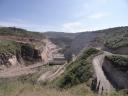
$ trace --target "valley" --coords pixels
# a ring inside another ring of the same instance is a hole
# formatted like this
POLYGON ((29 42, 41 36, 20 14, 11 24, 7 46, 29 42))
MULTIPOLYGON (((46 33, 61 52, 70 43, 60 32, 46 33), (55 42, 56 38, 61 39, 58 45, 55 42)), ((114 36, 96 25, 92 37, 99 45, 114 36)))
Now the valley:
POLYGON ((12 27, 1 27, 0 30, 0 85, 1 83, 0 92, 0 96, 8 96, 10 93, 10 96, 42 96, 41 94, 45 94, 44 96, 104 96, 127 96, 128 94, 128 51, 128 27, 126 26, 124 27, 118 27, 107 29, 90 32, 73 33, 49 32, 44 33, 34 32, 26 31, 28 30, 12 27), (20 86, 19 87, 13 83, 15 82, 20 86))

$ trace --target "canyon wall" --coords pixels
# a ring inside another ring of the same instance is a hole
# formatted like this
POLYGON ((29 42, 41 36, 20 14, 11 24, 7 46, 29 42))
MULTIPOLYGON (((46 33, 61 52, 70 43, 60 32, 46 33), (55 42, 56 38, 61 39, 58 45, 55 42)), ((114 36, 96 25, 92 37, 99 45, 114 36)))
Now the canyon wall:
POLYGON ((15 55, 7 54, 0 54, 0 69, 7 67, 14 66, 18 65, 19 63, 16 56, 15 55))
POLYGON ((62 49, 60 48, 49 40, 47 39, 44 40, 45 45, 42 52, 41 53, 41 57, 44 64, 51 63, 62 64, 66 62, 65 59, 64 55, 58 51, 62 49))
POLYGON ((117 69, 113 66, 112 66, 111 62, 106 59, 105 59, 103 63, 102 67, 104 71, 104 72, 109 80, 112 84, 117 90, 120 89, 128 89, 128 73, 123 72, 117 69))
POLYGON ((25 65, 25 66, 33 64, 36 62, 40 62, 41 60, 41 58, 39 50, 38 50, 33 47, 32 46, 32 45, 24 43, 19 43, 20 45, 20 51, 15 51, 15 53, 12 53, 8 51, 4 52, 1 52, 0 55, 0 68, 2 69, 8 67, 20 65, 25 65))

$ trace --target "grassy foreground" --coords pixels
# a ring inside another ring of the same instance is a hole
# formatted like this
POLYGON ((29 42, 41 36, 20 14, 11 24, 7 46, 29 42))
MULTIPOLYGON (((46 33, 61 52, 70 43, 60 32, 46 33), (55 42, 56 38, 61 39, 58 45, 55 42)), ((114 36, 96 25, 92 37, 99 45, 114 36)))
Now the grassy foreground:
POLYGON ((24 82, 13 80, 15 81, 7 81, 7 83, 4 79, 4 84, 2 81, 0 84, 0 96, 96 96, 85 86, 87 85, 83 84, 73 87, 69 89, 62 90, 54 88, 53 88, 46 86, 38 84, 34 84, 26 82, 22 83, 24 82))
MULTIPOLYGON (((86 85, 85 83, 77 85, 78 86, 73 86, 72 88, 64 89, 58 89, 51 87, 38 84, 33 84, 30 82, 24 81, 26 82, 22 82, 19 80, 11 80, 13 81, 9 80, 11 81, 7 80, 7 82, 5 79, 4 81, 0 81, 0 96, 98 96, 100 95, 95 94, 91 91, 90 90, 86 85)), ((103 95, 101 96, 126 96, 128 95, 124 95, 120 93, 121 94, 114 92, 109 94, 103 95)))

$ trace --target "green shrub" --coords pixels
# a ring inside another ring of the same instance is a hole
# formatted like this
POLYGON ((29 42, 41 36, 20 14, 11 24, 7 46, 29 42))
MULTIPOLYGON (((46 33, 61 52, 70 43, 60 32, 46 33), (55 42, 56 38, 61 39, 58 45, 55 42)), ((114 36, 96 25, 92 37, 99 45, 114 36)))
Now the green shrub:
POLYGON ((127 71, 128 69, 128 57, 118 56, 113 55, 111 56, 106 56, 107 59, 112 62, 113 66, 123 71, 127 71))
POLYGON ((62 77, 57 80, 57 86, 59 86, 61 88, 68 88, 81 83, 86 82, 92 77, 92 67, 90 63, 87 59, 87 58, 93 54, 95 54, 99 51, 93 48, 91 48, 89 49, 82 53, 84 54, 81 56, 75 61, 68 66, 67 67, 66 71, 65 72, 62 77))
POLYGON ((13 41, 0 41, 0 53, 9 54, 17 54, 15 53, 22 51, 20 49, 20 45, 17 43, 13 41))

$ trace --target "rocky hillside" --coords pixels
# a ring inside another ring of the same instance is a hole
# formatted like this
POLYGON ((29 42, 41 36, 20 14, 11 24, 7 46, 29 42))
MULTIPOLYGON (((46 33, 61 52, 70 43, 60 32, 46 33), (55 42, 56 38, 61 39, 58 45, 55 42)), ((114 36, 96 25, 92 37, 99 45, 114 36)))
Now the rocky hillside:
POLYGON ((112 53, 127 54, 127 49, 128 41, 127 43, 128 35, 128 27, 119 27, 102 30, 95 31, 91 32, 73 33, 55 32, 48 32, 41 34, 43 33, 30 32, 26 30, 18 28, 11 27, 5 28, 7 27, 4 27, 0 28, 0 40, 10 40, 18 42, 27 43, 31 44, 35 46, 38 46, 38 48, 42 48, 39 46, 41 45, 40 41, 46 37, 50 40, 53 41, 51 42, 62 48, 63 49, 59 51, 62 53, 64 53, 66 58, 72 57, 73 54, 77 55, 78 54, 82 51, 81 50, 91 47, 95 47, 112 52, 112 53))
MULTIPOLYGON (((0 61, 1 61, 1 65, 6 65, 6 67, 10 65, 27 65, 33 64, 38 62, 47 63, 51 60, 53 60, 52 62, 54 61, 54 57, 55 58, 59 60, 59 57, 57 56, 61 56, 61 59, 63 59, 63 63, 65 62, 65 58, 64 58, 63 54, 61 54, 63 49, 61 49, 57 44, 56 46, 56 42, 52 42, 41 33, 35 32, 30 32, 26 30, 18 28, 12 27, 4 27, 0 28, 0 52, 1 56, 0 61), (15 64, 11 64, 13 63, 12 61, 14 61, 15 64), (11 60, 11 63, 10 61, 11 60)), ((58 62, 57 60, 56 62, 58 62)), ((60 60, 59 62, 61 62, 60 60)))
POLYGON ((127 56, 123 56, 113 55, 111 56, 106 56, 103 66, 104 71, 106 74, 106 75, 116 89, 120 90, 121 89, 128 89, 128 58, 127 56))
MULTIPOLYGON (((102 30, 95 31, 91 32, 73 33, 66 33, 50 32, 42 33, 30 32, 26 30, 18 28, 12 27, 2 27, 0 30, 0 78, 13 78, 11 82, 14 82, 13 79, 20 76, 25 75, 19 79, 18 77, 18 82, 25 84, 29 84, 33 86, 31 87, 40 85, 44 87, 51 88, 55 88, 54 89, 58 88, 62 90, 62 92, 68 89, 70 91, 74 87, 78 93, 77 96, 84 96, 88 93, 84 90, 88 88, 89 96, 96 96, 97 93, 102 95, 107 93, 111 93, 111 90, 115 89, 117 90, 126 89, 128 88, 127 84, 128 63, 127 59, 128 51, 128 27, 119 27, 102 30), (93 91, 89 90, 92 89, 93 91)), ((25 94, 23 90, 18 89, 22 92, 21 93, 25 94)), ((124 96, 120 94, 116 96, 124 96)), ((56 92, 60 92, 59 90, 56 92)), ((33 89, 36 90, 38 89, 33 89)), ((32 92, 28 93, 29 94, 32 92)), ((64 95, 67 96, 69 95, 64 95)))
POLYGON ((40 61, 41 59, 39 52, 40 51, 36 49, 30 44, 21 43, 13 41, 0 41, 0 58, 1 56, 0 61, 0 65, 3 66, 1 65, 8 67, 12 65, 16 65, 23 64, 27 65, 32 64, 36 61, 40 61))
POLYGON ((75 40, 75 38, 80 34, 78 33, 72 33, 58 32, 45 32, 44 35, 48 38, 55 44, 61 47, 62 48, 63 48, 61 52, 64 53, 65 53, 66 50, 70 47, 73 40, 75 40))
POLYGON ((30 32, 26 30, 18 28, 12 27, 1 27, 0 30, 0 58, 1 56, 0 61, 0 65, 4 67, 8 67, 12 65, 27 65, 32 64, 37 61, 41 61, 40 50, 38 50, 39 45, 41 44, 43 45, 42 41, 41 40, 46 38, 40 33, 30 32))

